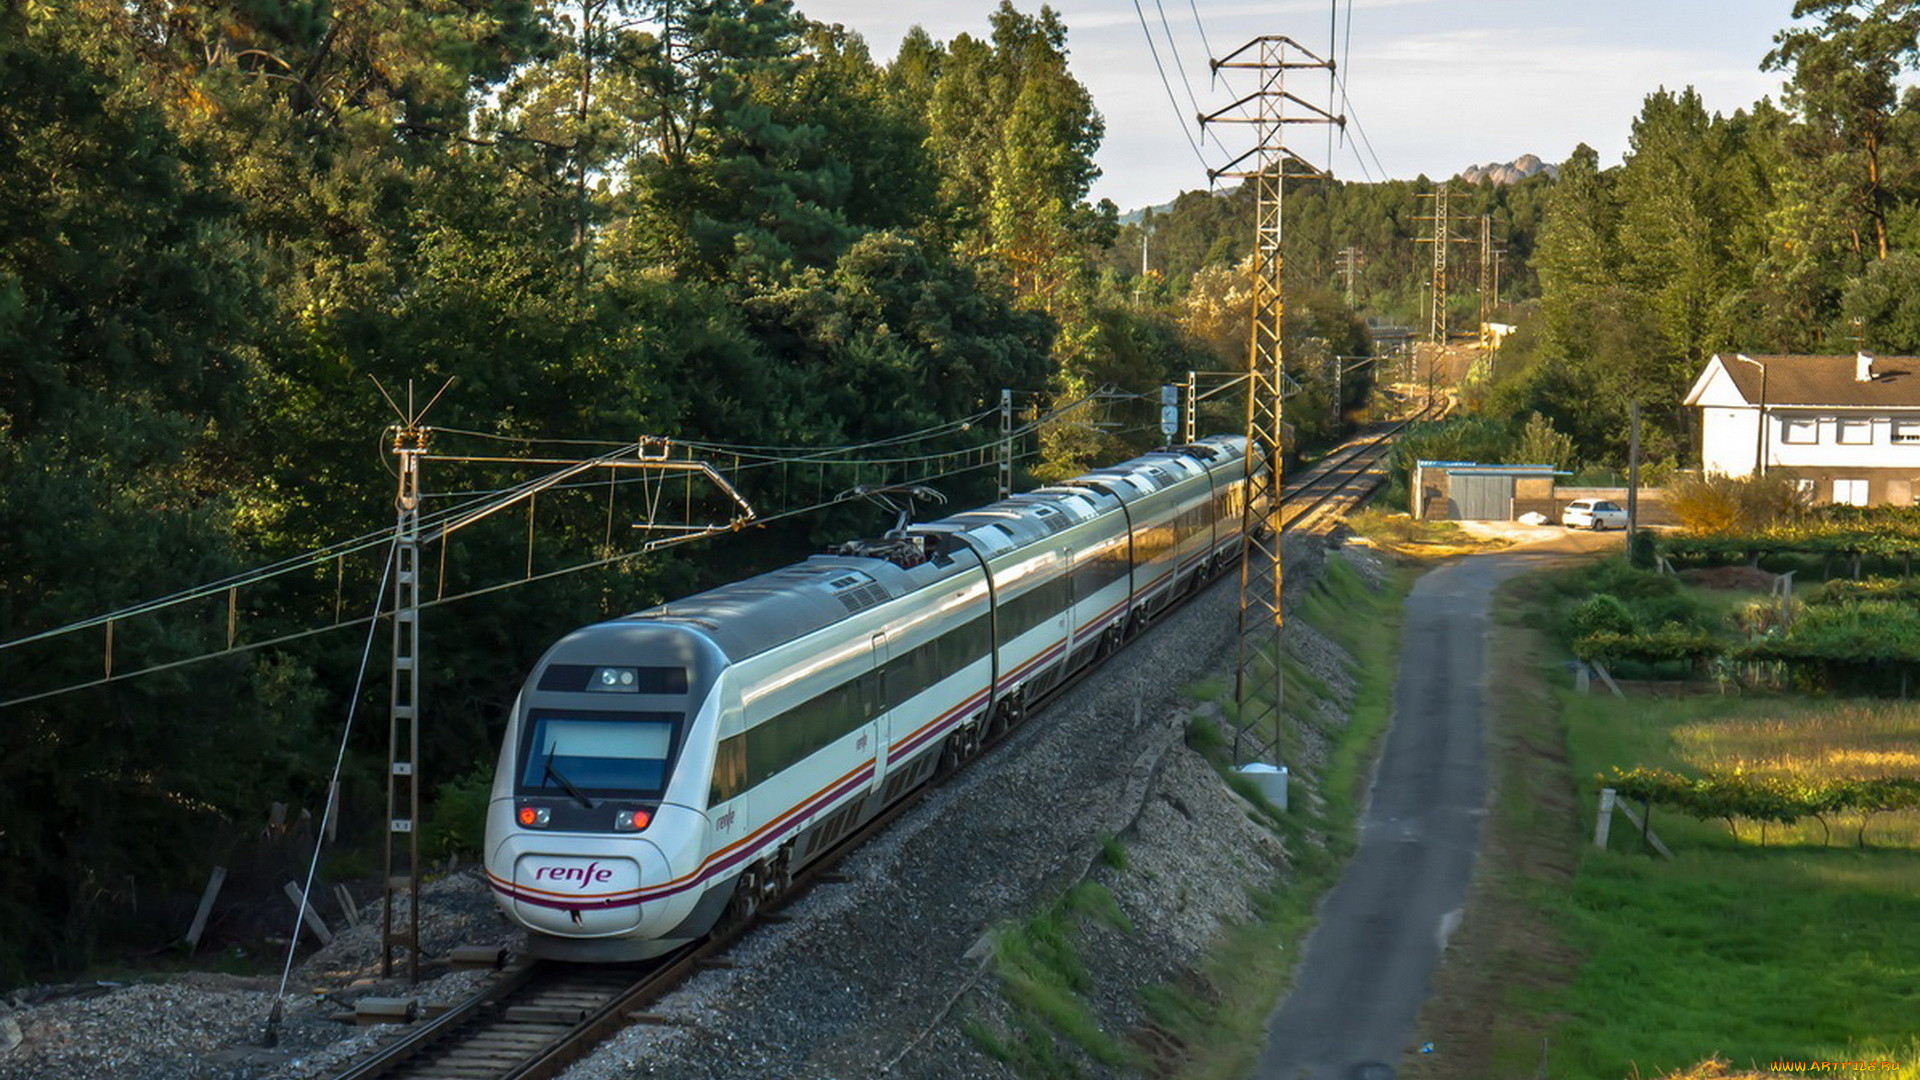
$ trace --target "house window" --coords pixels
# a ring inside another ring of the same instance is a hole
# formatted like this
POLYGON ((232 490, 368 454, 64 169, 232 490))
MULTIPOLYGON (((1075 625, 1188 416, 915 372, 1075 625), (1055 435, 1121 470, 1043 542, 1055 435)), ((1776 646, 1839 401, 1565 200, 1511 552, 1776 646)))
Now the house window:
POLYGON ((1834 479, 1832 503, 1840 505, 1866 506, 1868 501, 1868 481, 1864 479, 1834 479))
POLYGON ((1796 478, 1794 482, 1796 493, 1809 502, 1814 498, 1816 491, 1816 480, 1804 478, 1796 478))
POLYGON ((1891 441, 1896 444, 1905 444, 1920 443, 1920 420, 1894 420, 1891 426, 1891 441))
POLYGON ((1868 419, 1853 419, 1843 418, 1836 421, 1837 433, 1837 441, 1844 445, 1870 445, 1872 441, 1872 421, 1868 419))
POLYGON ((1809 418, 1803 419, 1788 418, 1782 420, 1782 433, 1781 442, 1789 444, 1813 444, 1818 442, 1818 420, 1809 418))

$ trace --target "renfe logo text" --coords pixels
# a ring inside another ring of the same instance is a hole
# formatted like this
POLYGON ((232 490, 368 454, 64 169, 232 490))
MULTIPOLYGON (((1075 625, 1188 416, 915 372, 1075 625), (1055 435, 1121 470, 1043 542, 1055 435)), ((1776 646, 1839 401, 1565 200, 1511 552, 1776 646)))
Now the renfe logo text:
POLYGON ((534 881, 568 882, 583 886, 605 882, 614 877, 611 869, 599 867, 598 863, 594 862, 585 866, 555 867, 550 866, 537 868, 534 873, 534 881))

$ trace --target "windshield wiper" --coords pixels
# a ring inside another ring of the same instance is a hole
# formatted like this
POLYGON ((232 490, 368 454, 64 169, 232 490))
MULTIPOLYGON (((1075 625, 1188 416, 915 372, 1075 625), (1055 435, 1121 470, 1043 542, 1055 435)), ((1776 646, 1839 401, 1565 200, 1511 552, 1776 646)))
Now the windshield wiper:
POLYGON ((558 781, 565 790, 589 809, 597 809, 597 804, 587 796, 553 765, 553 758, 557 748, 557 743, 549 751, 544 764, 543 783, 546 776, 558 781))

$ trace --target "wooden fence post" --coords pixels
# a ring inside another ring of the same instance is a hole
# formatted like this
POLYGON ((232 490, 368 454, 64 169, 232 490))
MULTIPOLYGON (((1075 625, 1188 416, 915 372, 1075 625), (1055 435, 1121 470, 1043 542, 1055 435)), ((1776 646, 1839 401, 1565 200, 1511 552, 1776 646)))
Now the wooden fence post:
POLYGON ((215 866, 212 870, 210 877, 187 935, 190 955, 196 949, 205 929, 213 905, 223 883, 227 872, 224 866, 215 866))
POLYGON ((298 911, 308 930, 319 940, 322 945, 331 944, 334 936, 319 915, 309 903, 305 902, 300 887, 291 880, 284 884, 284 890, 298 911))

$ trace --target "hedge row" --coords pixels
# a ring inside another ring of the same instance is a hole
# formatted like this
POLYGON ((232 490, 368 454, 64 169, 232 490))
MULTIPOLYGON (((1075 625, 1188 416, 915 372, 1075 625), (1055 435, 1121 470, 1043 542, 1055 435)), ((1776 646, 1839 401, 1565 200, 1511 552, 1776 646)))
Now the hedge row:
POLYGON ((1596 632, 1577 639, 1572 647, 1575 656, 1584 661, 1611 664, 1626 660, 1654 663, 1676 661, 1698 662, 1725 654, 1728 646, 1705 631, 1682 627, 1667 627, 1646 633, 1596 632))
MULTIPOLYGON (((1872 779, 1811 781, 1773 775, 1755 775, 1739 772, 1688 777, 1665 770, 1642 768, 1615 770, 1595 779, 1603 786, 1613 788, 1618 796, 1670 809, 1701 820, 1718 819, 1726 821, 1731 829, 1735 819, 1790 825, 1808 817, 1823 822, 1827 815, 1841 813, 1871 814, 1920 808, 1920 778, 1889 777, 1872 779)), ((1866 825, 1861 821, 1861 839, 1866 825)))
POLYGON ((1818 532, 1794 530, 1746 537, 1674 537, 1661 539, 1658 547, 1671 561, 1683 564, 1715 564, 1748 561, 1767 555, 1857 556, 1910 559, 1920 554, 1920 537, 1885 533, 1835 530, 1818 532))

